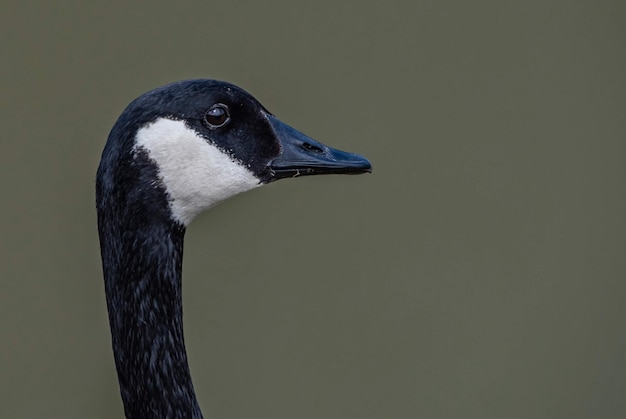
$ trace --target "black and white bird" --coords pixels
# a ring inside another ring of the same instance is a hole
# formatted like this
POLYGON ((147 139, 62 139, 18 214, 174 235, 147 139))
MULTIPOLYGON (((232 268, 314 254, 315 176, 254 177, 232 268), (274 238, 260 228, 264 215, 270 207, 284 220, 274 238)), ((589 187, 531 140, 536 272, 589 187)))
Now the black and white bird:
POLYGON ((371 164, 361 156, 336 150, 319 143, 280 121, 247 92, 231 84, 213 80, 191 80, 169 84, 146 93, 129 104, 112 128, 102 155, 96 182, 96 200, 101 251, 113 350, 126 418, 202 418, 192 384, 183 337, 181 279, 184 234, 187 226, 199 213, 232 196, 281 178, 322 174, 357 174, 371 171, 371 164))

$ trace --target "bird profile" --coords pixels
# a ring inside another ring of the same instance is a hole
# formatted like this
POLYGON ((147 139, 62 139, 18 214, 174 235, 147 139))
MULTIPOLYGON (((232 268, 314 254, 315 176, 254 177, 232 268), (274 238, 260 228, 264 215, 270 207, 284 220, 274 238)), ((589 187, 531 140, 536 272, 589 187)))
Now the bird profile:
POLYGON ((116 369, 126 418, 202 418, 191 380, 183 336, 182 311, 182 264, 184 236, 188 224, 201 212, 232 196, 283 178, 323 174, 356 174, 372 172, 368 159, 323 145, 282 122, 267 110, 251 95, 237 86, 221 81, 204 79, 176 82, 147 92, 130 103, 113 126, 104 149, 96 177, 96 204, 105 289, 116 369))

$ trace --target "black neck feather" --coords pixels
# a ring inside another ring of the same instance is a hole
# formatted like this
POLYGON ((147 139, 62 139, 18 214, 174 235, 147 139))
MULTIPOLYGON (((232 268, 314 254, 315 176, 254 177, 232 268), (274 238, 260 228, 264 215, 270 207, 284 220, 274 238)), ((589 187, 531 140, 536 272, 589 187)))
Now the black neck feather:
POLYGON ((183 336, 181 281, 184 227, 172 220, 165 191, 153 181, 157 178, 156 168, 145 155, 138 155, 112 168, 106 166, 106 149, 97 177, 97 198, 98 220, 106 294, 115 360, 121 393, 127 418, 202 418, 194 392, 188 365, 183 336))

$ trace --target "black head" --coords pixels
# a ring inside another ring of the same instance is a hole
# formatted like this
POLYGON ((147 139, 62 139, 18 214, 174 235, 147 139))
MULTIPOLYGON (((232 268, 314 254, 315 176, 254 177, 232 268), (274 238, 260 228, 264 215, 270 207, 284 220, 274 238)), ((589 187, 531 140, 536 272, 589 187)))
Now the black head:
POLYGON ((235 194, 281 178, 308 175, 339 173, 356 174, 371 171, 371 164, 364 157, 330 148, 308 137, 280 121, 263 107, 253 96, 238 87, 228 83, 214 80, 190 80, 170 84, 151 91, 134 100, 122 114, 111 132, 103 157, 100 171, 105 172, 102 165, 114 167, 125 162, 124 156, 144 154, 156 165, 156 170, 169 196, 174 214, 186 224, 198 212, 235 194), (177 204, 179 210, 187 214, 177 214, 177 204))

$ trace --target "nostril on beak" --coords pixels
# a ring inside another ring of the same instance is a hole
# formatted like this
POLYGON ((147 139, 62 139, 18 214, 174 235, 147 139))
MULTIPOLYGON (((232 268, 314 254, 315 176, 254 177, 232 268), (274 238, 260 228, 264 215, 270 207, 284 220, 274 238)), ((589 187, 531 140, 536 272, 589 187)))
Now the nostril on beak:
POLYGON ((319 154, 323 153, 323 149, 315 145, 309 143, 303 142, 301 146, 303 149, 309 152, 315 153, 319 153, 319 154))

